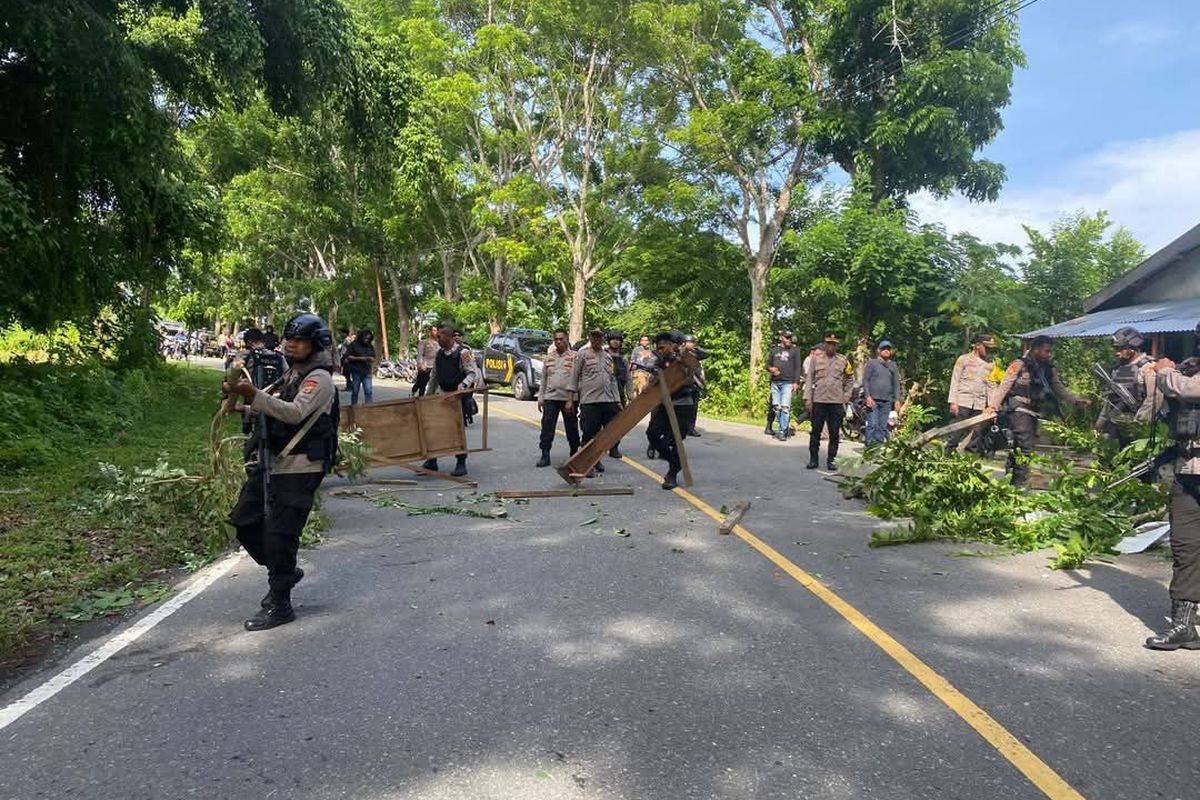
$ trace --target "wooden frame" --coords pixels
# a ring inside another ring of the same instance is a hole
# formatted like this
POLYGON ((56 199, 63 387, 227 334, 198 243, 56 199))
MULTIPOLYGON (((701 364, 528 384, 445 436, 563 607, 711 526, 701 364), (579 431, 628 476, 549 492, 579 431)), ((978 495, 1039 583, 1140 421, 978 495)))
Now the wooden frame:
POLYGON ((371 466, 401 465, 408 462, 488 450, 488 388, 482 388, 343 407, 340 426, 344 429, 361 429, 363 441, 372 447, 371 466), (461 397, 482 392, 482 447, 469 448, 461 406, 461 397))

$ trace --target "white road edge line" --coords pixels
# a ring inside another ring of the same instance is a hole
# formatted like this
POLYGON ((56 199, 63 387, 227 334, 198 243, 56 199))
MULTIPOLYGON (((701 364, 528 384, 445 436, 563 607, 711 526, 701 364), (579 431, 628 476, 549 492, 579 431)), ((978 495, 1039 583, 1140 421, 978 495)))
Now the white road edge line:
POLYGON ((202 570, 184 589, 91 652, 52 677, 16 701, 0 710, 0 731, 25 714, 72 684, 138 639, 222 577, 243 558, 245 552, 240 550, 202 570))

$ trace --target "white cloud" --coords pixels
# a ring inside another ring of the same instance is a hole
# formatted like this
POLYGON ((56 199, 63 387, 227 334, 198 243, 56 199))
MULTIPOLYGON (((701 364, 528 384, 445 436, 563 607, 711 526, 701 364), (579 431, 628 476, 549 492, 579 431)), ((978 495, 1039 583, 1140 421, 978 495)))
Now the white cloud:
POLYGON ((1108 211, 1113 222, 1130 230, 1152 253, 1200 222, 1200 128, 1137 141, 1112 143, 1055 173, 1046 175, 1041 184, 1003 191, 996 203, 973 203, 958 195, 942 200, 924 192, 912 196, 909 202, 924 222, 941 222, 950 232, 967 231, 986 241, 1006 242, 1023 245, 1028 241, 1021 226, 1025 224, 1044 230, 1061 217, 1078 212, 1108 211))
POLYGON ((1187 32, 1180 27, 1171 25, 1164 21, 1147 19, 1128 19, 1116 23, 1106 28, 1101 32, 1100 39, 1101 44, 1126 50, 1138 50, 1165 45, 1182 37, 1187 32))

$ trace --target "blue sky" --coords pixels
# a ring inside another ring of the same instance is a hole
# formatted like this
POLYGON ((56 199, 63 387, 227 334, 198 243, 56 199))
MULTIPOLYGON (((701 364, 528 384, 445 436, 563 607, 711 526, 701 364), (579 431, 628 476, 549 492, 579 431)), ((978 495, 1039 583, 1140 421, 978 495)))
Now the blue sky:
POLYGON ((1016 74, 1012 105, 1004 112, 1005 130, 982 153, 1006 166, 1009 178, 997 204, 972 204, 959 197, 940 201, 927 196, 914 198, 913 204, 926 221, 942 221, 952 230, 968 230, 985 239, 1025 243, 1022 222, 1044 229, 1060 216, 1077 211, 1108 210, 1116 223, 1126 226, 1152 251, 1200 222, 1200 36, 1200 0, 1041 0, 1021 12, 1021 41, 1029 66, 1016 74))

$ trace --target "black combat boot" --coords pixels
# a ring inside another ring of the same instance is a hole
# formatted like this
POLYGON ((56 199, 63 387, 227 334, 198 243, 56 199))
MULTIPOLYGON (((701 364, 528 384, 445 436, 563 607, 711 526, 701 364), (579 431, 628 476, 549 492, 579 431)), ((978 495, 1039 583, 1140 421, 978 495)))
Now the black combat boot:
POLYGON ((829 471, 836 471, 836 459, 833 457, 828 457, 826 463, 826 469, 829 471))
POLYGON ((429 459, 422 463, 422 468, 426 470, 433 471, 438 471, 438 466, 437 459, 429 459))
POLYGON ((667 472, 662 484, 662 489, 667 490, 672 490, 677 488, 677 482, 678 470, 672 468, 667 472))
MULTIPOLYGON (((271 605, 273 596, 271 591, 269 590, 264 596, 260 602, 260 607, 265 608, 271 605)), ((305 573, 302 568, 297 567, 294 573, 293 587, 303 579, 305 573)))
POLYGON ((763 432, 766 435, 770 436, 774 436, 775 432, 771 424, 767 424, 763 432))
POLYGON ((605 468, 602 462, 598 461, 595 465, 594 469, 598 473, 605 473, 605 468))
POLYGON ((541 450, 541 457, 536 464, 536 467, 541 468, 549 466, 551 462, 549 450, 541 450))
POLYGON ((1150 649, 1172 651, 1179 649, 1200 650, 1200 635, 1196 630, 1197 602, 1172 599, 1172 607, 1171 626, 1164 632, 1148 638, 1145 642, 1145 646, 1150 649))
POLYGON ((259 611, 255 616, 245 621, 244 626, 247 631, 258 631, 267 630, 290 622, 295 619, 295 614, 290 601, 290 589, 288 590, 273 590, 270 595, 270 603, 259 611))
POLYGON ((653 460, 657 458, 657 453, 654 447, 650 446, 647 450, 647 459, 653 460))
POLYGON ((810 457, 808 462, 806 465, 806 469, 812 470, 818 468, 819 464, 817 455, 810 452, 810 457))
POLYGON ((451 476, 460 477, 467 475, 466 459, 466 455, 460 455, 456 457, 456 465, 450 473, 451 476))
POLYGON ((622 455, 619 449, 619 446, 615 445, 609 450, 609 455, 611 458, 618 459, 622 458, 622 455))

